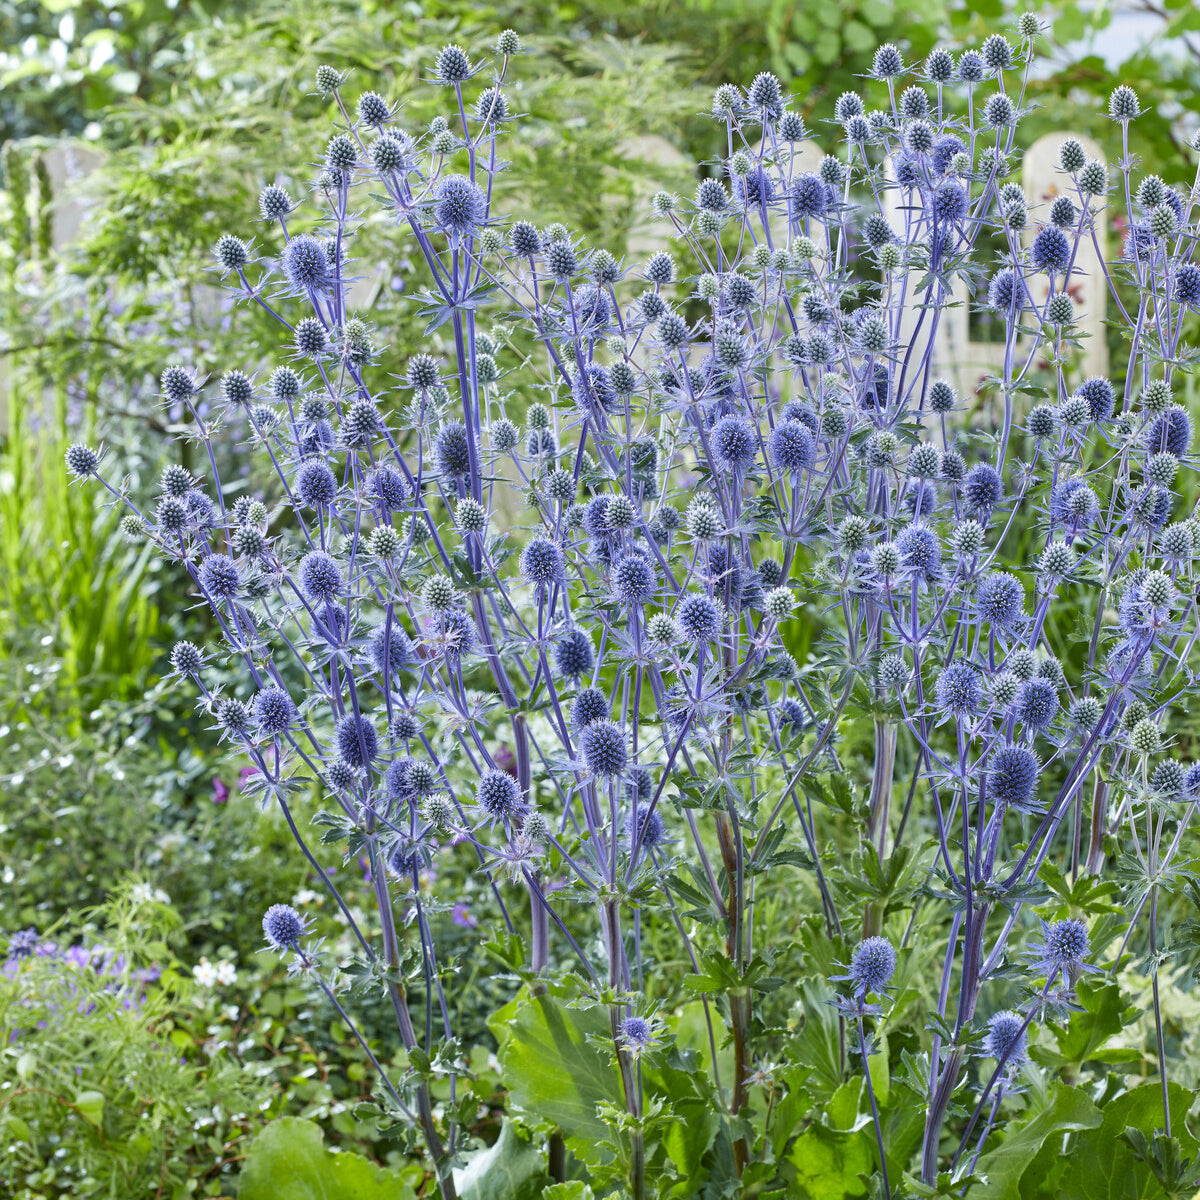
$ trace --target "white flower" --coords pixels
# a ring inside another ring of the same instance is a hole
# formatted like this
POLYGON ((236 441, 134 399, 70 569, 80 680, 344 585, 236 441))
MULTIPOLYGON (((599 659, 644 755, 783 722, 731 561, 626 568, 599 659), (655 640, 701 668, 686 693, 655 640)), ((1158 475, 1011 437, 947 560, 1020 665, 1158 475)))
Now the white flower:
POLYGON ((160 888, 154 888, 151 884, 144 882, 138 882, 131 887, 130 896, 132 903, 139 906, 155 902, 166 905, 170 903, 169 895, 160 888))
POLYGON ((293 898, 292 903, 296 906, 303 906, 314 902, 318 902, 321 898, 319 893, 310 889, 304 888, 298 891, 293 898))
POLYGON ((237 978, 237 973, 236 968, 232 962, 225 960, 220 963, 216 969, 216 981, 222 985, 230 985, 236 982, 237 978))
POLYGON ((209 988, 213 987, 218 979, 218 970, 206 958, 202 958, 198 964, 193 968, 193 975, 196 982, 200 987, 209 988))

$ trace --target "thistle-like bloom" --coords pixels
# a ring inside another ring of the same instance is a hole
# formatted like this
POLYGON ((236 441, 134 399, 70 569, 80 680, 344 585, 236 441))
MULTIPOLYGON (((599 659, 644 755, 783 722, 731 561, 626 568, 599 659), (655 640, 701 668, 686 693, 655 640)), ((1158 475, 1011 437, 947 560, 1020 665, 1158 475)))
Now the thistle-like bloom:
POLYGON ((869 994, 879 994, 884 991, 894 975, 897 963, 896 950, 887 938, 880 936, 872 936, 861 941, 854 949, 846 978, 852 985, 855 998, 860 999, 869 994))
POLYGON ((337 744, 342 760, 354 768, 361 769, 367 767, 378 753, 378 740, 375 728, 365 717, 351 714, 342 719, 337 728, 337 744))
POLYGON ((571 723, 578 733, 594 722, 608 719, 610 711, 608 697, 597 688, 589 687, 579 690, 571 706, 571 723))
POLYGON ((516 779, 502 770, 492 768, 485 771, 480 778, 476 791, 476 801, 481 811, 493 820, 512 821, 524 816, 527 807, 526 800, 516 779))
POLYGON ((1034 969, 1052 980, 1061 976, 1064 986, 1072 986, 1081 972, 1096 969, 1086 966, 1085 961, 1090 951, 1090 940, 1085 922, 1077 918, 1068 918, 1048 924, 1042 921, 1042 942, 1029 947, 1034 969))
POLYGON ((714 427, 710 436, 714 456, 720 464, 735 468, 744 468, 754 461, 757 451, 757 436, 749 421, 740 416, 730 415, 721 418, 714 427))
POLYGON ((650 597, 657 585, 657 576, 652 564, 644 554, 632 553, 621 557, 614 566, 612 574, 613 592, 617 599, 626 604, 642 604, 650 597))
POLYGON ((1108 380, 1102 377, 1091 377, 1083 382, 1075 393, 1083 398, 1087 402, 1090 416, 1093 421, 1103 421, 1111 418, 1114 410, 1115 397, 1112 385, 1108 380))
POLYGON ((705 595, 697 593, 687 596, 680 605, 676 614, 678 627, 688 641, 697 644, 708 642, 717 635, 721 627, 721 612, 717 603, 705 595))
POLYGON ((620 1021, 618 1028, 618 1039, 626 1049, 636 1055, 642 1054, 657 1040, 654 1034, 652 1024, 645 1018, 637 1016, 632 1016, 620 1021))
POLYGON ((448 422, 441 428, 435 441, 434 452, 440 473, 449 479, 458 479, 467 476, 470 471, 470 461, 469 436, 465 426, 460 422, 448 422))
POLYGON ((371 636, 369 647, 370 658, 377 672, 382 675, 386 672, 395 674, 405 669, 411 660, 412 654, 412 645, 407 633, 394 619, 389 626, 386 622, 380 625, 371 636))
POLYGON ((624 730, 612 720, 599 719, 585 726, 580 736, 580 743, 585 763, 592 774, 599 776, 611 776, 620 774, 624 771, 628 761, 628 752, 624 730))
POLYGON ((560 675, 570 679, 576 679, 591 671, 594 660, 593 644, 590 638, 581 629, 574 629, 567 632, 555 648, 555 663, 560 675))
POLYGON ((977 593, 976 610, 980 620, 1002 631, 1010 631, 1025 618, 1023 586, 1016 577, 1006 572, 992 572, 982 580, 977 593))
POLYGON ((924 525, 914 524, 906 527, 895 540, 895 545, 904 566, 914 577, 930 582, 941 578, 941 546, 933 530, 924 525))
MULTIPOLYGON (((653 849, 663 844, 667 839, 667 831, 665 821, 660 811, 656 808, 651 812, 642 807, 638 813, 638 821, 640 825, 641 843, 644 848, 653 849)), ((637 831, 634 824, 634 815, 631 811, 628 821, 628 833, 631 843, 637 840, 637 831)))
POLYGON ((1192 438, 1192 428, 1190 416, 1182 406, 1173 405, 1165 411, 1156 415, 1147 428, 1145 436, 1145 446, 1150 453, 1164 452, 1179 459, 1189 452, 1192 438))
POLYGON ((300 565, 300 580, 303 591, 312 599, 327 602, 335 598, 341 590, 343 583, 341 571, 334 559, 324 551, 315 551, 305 556, 300 565))
POLYGON ((1046 226, 1035 236, 1031 249, 1031 260, 1038 269, 1050 274, 1064 272, 1070 260, 1071 250, 1070 243, 1065 233, 1055 226, 1046 226))
POLYGON ((310 235, 298 235, 290 240, 284 249, 281 261, 284 272, 292 287, 299 292, 325 290, 329 285, 331 277, 329 260, 323 245, 318 239, 310 235))
POLYGON ((281 953, 298 949, 301 938, 307 934, 307 921, 295 908, 286 904, 276 904, 269 907, 264 915, 262 924, 265 939, 271 948, 281 953))
POLYGON ((972 667, 966 664, 954 664, 942 672, 936 683, 936 696, 939 707, 958 720, 978 714, 982 706, 982 688, 979 673, 972 667))
POLYGON ((772 460, 780 471, 796 475, 812 467, 816 458, 816 443, 810 429, 797 419, 785 419, 776 425, 769 438, 769 447, 772 460))
POLYGON ((962 492, 969 512, 973 515, 985 518, 1004 496, 1003 480, 1000 475, 990 464, 980 463, 968 471, 962 485, 962 492))
POLYGON ((487 221, 487 199, 482 189, 468 178, 461 176, 448 176, 439 183, 435 192, 434 219, 438 226, 447 232, 459 237, 467 237, 478 231, 487 221))
POLYGON ((789 208, 794 221, 801 222, 807 218, 819 218, 824 215, 829 205, 829 194, 827 186, 819 175, 811 173, 800 173, 792 182, 789 198, 789 208))
POLYGON ((267 686, 259 691, 254 702, 254 715, 259 732, 269 736, 279 736, 291 726, 296 717, 295 705, 288 694, 281 688, 274 686, 267 686))
POLYGON ((1009 745, 1001 747, 994 752, 989 763, 989 790, 995 804, 1023 813, 1035 811, 1034 804, 1041 768, 1037 755, 1025 746, 1009 745))
POLYGON ((1003 1010, 992 1015, 988 1022, 988 1029, 983 1042, 983 1054, 1005 1064, 1006 1071, 1014 1073, 1026 1062, 1026 1025, 1023 1017, 1015 1011, 1003 1010))
POLYGON ((200 585, 211 595, 218 598, 229 599, 237 595, 240 587, 240 579, 237 566, 231 558, 222 554, 213 554, 202 562, 199 572, 200 585))
POLYGON ((562 580, 565 575, 565 564, 561 547, 550 539, 538 537, 531 540, 522 551, 520 563, 522 573, 528 581, 538 587, 544 587, 562 580))
POLYGON ((1060 708, 1057 692, 1053 682, 1049 679, 1038 677, 1023 683, 1018 691, 1013 710, 1019 723, 1034 732, 1042 732, 1052 723, 1060 708))

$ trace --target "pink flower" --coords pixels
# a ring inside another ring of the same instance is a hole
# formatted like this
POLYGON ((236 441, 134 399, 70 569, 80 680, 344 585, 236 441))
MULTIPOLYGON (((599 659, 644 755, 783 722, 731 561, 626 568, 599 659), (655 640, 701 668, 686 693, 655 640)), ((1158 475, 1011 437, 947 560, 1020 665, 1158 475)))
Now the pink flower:
POLYGON ((223 804, 227 802, 229 798, 229 789, 219 777, 214 777, 212 781, 213 785, 213 802, 217 804, 223 804))

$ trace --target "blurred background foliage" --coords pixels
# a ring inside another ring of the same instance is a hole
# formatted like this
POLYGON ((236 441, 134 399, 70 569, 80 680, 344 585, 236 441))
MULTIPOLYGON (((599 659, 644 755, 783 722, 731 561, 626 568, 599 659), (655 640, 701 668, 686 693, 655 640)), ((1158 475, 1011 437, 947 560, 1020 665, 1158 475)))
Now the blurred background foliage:
MULTIPOLYGON (((209 1113, 202 1126, 180 1087, 165 1089, 160 1116, 186 1162, 201 1162, 185 1194, 227 1195, 249 1131, 283 1113, 317 1120, 329 1141, 384 1156, 352 1110, 369 1089, 362 1055, 305 988, 282 985, 277 962, 257 954, 259 913, 278 899, 320 907, 319 887, 292 850, 288 833, 239 794, 238 775, 186 698, 163 680, 166 651, 177 637, 206 638, 205 617, 158 598, 171 584, 157 560, 119 538, 115 514, 68 485, 62 450, 73 440, 103 441, 136 496, 147 493, 166 461, 189 463, 177 415, 158 406, 157 375, 167 362, 189 362, 201 375, 270 364, 277 336, 253 309, 232 310, 212 277, 210 246, 228 230, 277 252, 277 233, 257 220, 256 194, 273 181, 303 199, 328 135, 328 103, 311 94, 314 67, 325 61, 351 73, 347 96, 372 88, 403 103, 402 125, 417 131, 439 114, 439 92, 424 85, 430 48, 451 40, 480 48, 511 25, 527 46, 508 88, 514 110, 526 115, 503 144, 513 167, 497 206, 567 223, 588 242, 634 258, 645 248, 646 199, 658 186, 686 192, 722 148, 722 130, 705 116, 714 85, 773 69, 817 131, 840 93, 857 87, 880 40, 896 41, 914 62, 941 40, 970 44, 1012 21, 1006 0, 841 0, 649 0, 471 4, 334 0, 0 0, 0 635, 0 934, 69 921, 70 938, 115 941, 186 976, 200 961, 237 963, 237 980, 218 989, 171 986, 152 1002, 209 1113), (125 878, 151 881, 178 914, 152 942, 125 910, 97 910, 125 878), (232 1114, 213 1101, 228 1057, 248 1070, 243 1113, 232 1114)), ((1142 0, 1131 5, 1050 6, 1022 141, 1062 128, 1096 137, 1114 160, 1118 151, 1102 105, 1116 82, 1130 82, 1152 111, 1138 121, 1135 151, 1145 169, 1182 184, 1183 143, 1200 121, 1200 8, 1191 0, 1142 0)), ((130 1114, 92 1109, 101 1124, 49 1103, 26 1113, 0 1160, 0 1191, 17 1196, 92 1195, 79 1180, 101 1168, 131 1196, 164 1194, 146 1162, 173 1152, 109 1140, 130 1114), (70 1146, 65 1175, 52 1147, 70 1146)), ((359 300, 397 363, 426 345, 408 299, 417 273, 390 225, 364 226, 355 244, 365 274, 359 300)), ((476 1015, 481 1124, 498 1126, 499 1106, 490 1104, 485 1019, 499 996, 487 959, 475 954, 455 1001, 476 1015)), ((93 1090, 117 1097, 126 1058, 98 1056, 93 1090)), ((464 864, 452 933, 470 941, 472 872, 464 864)), ((793 648, 801 657, 820 640, 820 611, 810 605, 793 648)), ((151 1071, 162 1045, 148 1037, 125 1045, 151 1071)), ((3 1078, 22 1086, 17 1057, 0 1062, 3 1078)), ((846 731, 847 748, 866 742, 867 729, 846 731)))

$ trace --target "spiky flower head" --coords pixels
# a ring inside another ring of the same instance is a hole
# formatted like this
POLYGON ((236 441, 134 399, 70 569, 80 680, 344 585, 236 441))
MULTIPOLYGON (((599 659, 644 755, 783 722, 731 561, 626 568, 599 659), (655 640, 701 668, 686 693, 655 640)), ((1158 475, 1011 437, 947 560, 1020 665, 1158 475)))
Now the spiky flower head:
POLYGON ((1119 122, 1126 123, 1136 118, 1140 113, 1140 103, 1136 91, 1127 85, 1120 85, 1111 93, 1108 106, 1108 112, 1111 119, 1119 122))
POLYGON ((591 638, 579 628, 568 631, 555 647, 555 661, 559 674, 567 678, 576 679, 590 672, 594 661, 594 653, 591 638))
POLYGON ((951 716, 959 720, 978 714, 982 706, 982 687, 979 673, 967 663, 949 665, 938 677, 935 690, 939 707, 951 716))
POLYGON ((873 74, 880 79, 894 78, 904 72, 904 64, 902 56, 896 46, 891 43, 885 43, 876 50, 873 61, 873 74))
POLYGON ((527 807, 525 798, 517 780, 502 770, 489 768, 481 775, 476 790, 476 802, 482 812, 493 820, 514 821, 524 816, 527 807))
POLYGON ((622 774, 629 760, 625 734, 621 727, 609 719, 599 719, 585 726, 580 735, 580 744, 585 764, 593 775, 608 776, 622 774))
POLYGON ((472 71, 467 53, 459 46, 449 43, 438 54, 435 66, 435 78, 444 85, 450 86, 462 84, 470 78, 472 71))
POLYGON ((872 936, 861 941, 854 949, 848 969, 848 979, 853 985, 855 996, 860 998, 868 994, 878 994, 884 991, 894 975, 897 963, 896 949, 886 937, 872 936))
POLYGON ((184 640, 176 643, 171 652, 171 662, 174 671, 181 676, 198 676, 203 664, 203 659, 200 650, 192 642, 184 640))
POLYGON ((1007 1071, 1014 1072, 1026 1061, 1026 1021, 1020 1014, 1011 1010, 1004 1010, 994 1014, 989 1018, 987 1031, 983 1043, 983 1052, 985 1056, 1004 1063, 1007 1071))
POLYGON ((1134 752, 1143 757, 1157 753, 1161 746, 1161 733, 1157 724, 1151 719, 1147 717, 1138 721, 1133 727, 1130 733, 1130 745, 1134 752))
POLYGON ((298 950, 300 941, 308 932, 306 919, 291 905, 283 904, 276 904, 269 907, 263 917, 262 925, 265 939, 270 947, 279 952, 298 950))
POLYGON ((1041 769, 1037 755, 1025 746, 1010 745, 1000 747, 993 755, 989 764, 990 790, 996 804, 1021 812, 1032 811, 1041 769))
POLYGON ((607 719, 610 711, 608 697, 596 687, 585 687, 578 692, 571 706, 571 722, 576 731, 581 731, 593 722, 607 719))
POLYGON ((1099 723, 1102 713, 1101 705, 1095 697, 1082 697, 1074 702, 1071 707, 1069 717, 1072 724, 1081 730, 1088 732, 1095 728, 1099 723))
POLYGON ((685 598, 679 606, 676 615, 678 626, 686 640, 695 644, 705 643, 713 639, 721 630, 722 620, 720 607, 709 597, 701 593, 693 593, 685 598))

